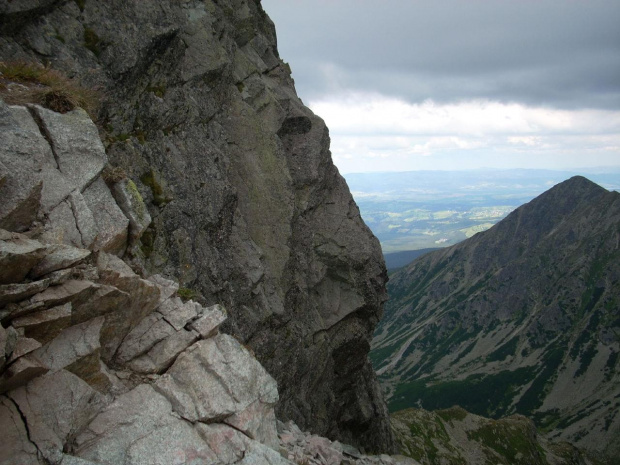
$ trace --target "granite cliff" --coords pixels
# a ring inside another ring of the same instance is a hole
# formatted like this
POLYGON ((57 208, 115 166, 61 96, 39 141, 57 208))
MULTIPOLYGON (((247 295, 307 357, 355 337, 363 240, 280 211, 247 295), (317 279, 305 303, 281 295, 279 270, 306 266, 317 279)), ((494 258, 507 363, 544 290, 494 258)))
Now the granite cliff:
MULTIPOLYGON (((172 396, 157 380, 133 377, 163 377, 185 358, 201 355, 185 349, 215 337, 240 351, 251 350, 278 385, 279 400, 260 390, 236 407, 239 414, 251 404, 269 417, 272 406, 281 420, 292 420, 302 428, 374 451, 391 451, 393 446, 386 406, 367 355, 373 330, 383 311, 386 275, 378 242, 364 224, 345 183, 330 160, 328 128, 296 96, 289 68, 278 56, 274 27, 257 0, 195 1, 89 1, 34 0, 28 2, 0 1, 0 61, 42 63, 99 91, 102 100, 97 115, 102 148, 92 142, 96 130, 79 109, 60 115, 40 107, 3 107, 2 203, 0 224, 6 241, 36 241, 33 268, 50 253, 54 243, 95 253, 46 273, 26 267, 19 279, 7 276, 7 286, 28 285, 3 303, 23 310, 1 314, 4 328, 14 327, 13 320, 45 310, 64 315, 61 332, 80 324, 94 324, 92 318, 67 316, 102 304, 89 346, 97 381, 81 378, 92 390, 116 398, 106 409, 123 410, 120 399, 131 386, 151 386, 184 418, 201 421, 203 412, 172 396), (110 299, 132 292, 101 277, 107 255, 122 257, 133 277, 154 295, 119 312, 117 305, 88 303, 92 294, 110 299), (182 295, 198 302, 185 321, 161 323, 168 298, 145 278, 153 276, 177 282, 182 295), (228 336, 204 335, 192 325, 220 303, 229 311, 222 332, 235 336, 247 349, 228 336), (49 287, 66 289, 68 277, 90 282, 40 305, 30 301, 49 287), (128 336, 148 324, 163 325, 162 332, 128 348, 128 336), (117 371, 129 370, 132 383, 116 385, 117 371), (63 279, 47 281, 49 273, 69 269, 63 279), (100 176, 106 164, 112 175, 100 176), (23 144, 30 132, 32 148, 23 144), (74 309, 58 309, 69 302, 74 309)), ((50 368, 45 363, 20 378, 14 344, 7 353, 5 390, 26 389, 50 368)), ((58 436, 58 445, 73 441, 63 452, 82 449, 86 425, 93 419, 87 416, 58 436)), ((29 348, 54 342, 16 330, 29 348)), ((115 428, 107 418, 105 428, 115 428)))
POLYGON ((495 418, 516 413, 531 417, 548 439, 567 441, 596 455, 613 460, 619 455, 620 421, 618 414, 620 369, 618 364, 620 324, 619 316, 620 276, 620 194, 606 190, 583 177, 575 177, 561 183, 516 210, 494 227, 454 246, 427 254, 393 275, 389 285, 391 298, 375 338, 371 355, 387 391, 391 411, 414 406, 432 410, 459 405, 474 413, 495 418))

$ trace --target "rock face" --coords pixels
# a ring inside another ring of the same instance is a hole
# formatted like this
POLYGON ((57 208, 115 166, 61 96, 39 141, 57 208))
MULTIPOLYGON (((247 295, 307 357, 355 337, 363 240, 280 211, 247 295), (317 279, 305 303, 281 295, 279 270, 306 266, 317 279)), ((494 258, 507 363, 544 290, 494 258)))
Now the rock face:
MULTIPOLYGON (((231 336, 219 334, 218 327, 227 318, 221 305, 205 308, 193 301, 185 302, 175 296, 178 285, 157 275, 145 281, 114 255, 32 240, 21 234, 0 230, 0 250, 13 252, 1 254, 3 270, 31 276, 23 285, 37 289, 0 306, 0 422, 4 437, 0 455, 0 464, 136 464, 149 463, 208 464, 290 463, 277 452, 279 445, 274 408, 278 395, 276 383, 247 349, 231 336), (29 260, 34 250, 38 260, 29 260)), ((0 285, 0 296, 9 288, 16 284, 0 285)))
POLYGON ((428 409, 444 408, 457 404, 475 413, 496 418, 507 414, 518 413, 531 417, 550 439, 565 440, 590 451, 618 457, 618 440, 620 436, 619 345, 620 247, 620 194, 608 191, 582 177, 576 177, 563 182, 515 211, 491 229, 452 247, 430 253, 414 261, 403 271, 395 273, 390 283, 392 297, 374 341, 372 356, 389 395, 390 409, 397 410, 415 405, 428 409))
MULTIPOLYGON (((87 136, 96 132, 79 109, 62 116, 41 108, 1 107, 3 143, 0 170, 3 200, 10 193, 11 201, 0 204, 0 226, 11 231, 31 231, 39 221, 36 239, 121 255, 145 276, 159 274, 173 279, 205 306, 224 304, 230 313, 222 329, 247 344, 277 382, 280 396, 275 410, 281 420, 294 420, 300 427, 371 450, 386 451, 393 449, 387 411, 367 355, 372 332, 382 313, 386 275, 379 244, 362 221, 346 185, 331 161, 327 127, 296 96, 288 66, 278 57, 274 27, 257 0, 160 1, 150 0, 75 1, 36 0, 26 3, 0 2, 0 60, 42 61, 100 90, 104 97, 99 116, 106 147, 87 136), (108 188, 99 174, 107 162, 126 173, 127 185, 108 188), (83 125, 81 131, 63 131, 64 124, 83 125), (66 148, 81 147, 77 155, 66 148)), ((129 362, 140 374, 156 374, 164 370, 181 348, 203 337, 199 329, 170 330, 158 316, 135 307, 128 314, 106 313, 99 351, 104 362, 113 362, 118 336, 140 326, 142 318, 151 318, 158 334, 144 336, 154 345, 129 362)), ((105 300, 107 309, 127 299, 131 292, 121 286, 95 279, 64 283, 62 289, 28 305, 58 308, 75 299, 88 301, 94 295, 105 300)), ((138 335, 135 344, 117 356, 131 357, 143 341, 138 335)), ((76 324, 86 322, 86 312, 78 308, 76 324)), ((14 289, 15 296, 38 292, 33 289, 14 289)))

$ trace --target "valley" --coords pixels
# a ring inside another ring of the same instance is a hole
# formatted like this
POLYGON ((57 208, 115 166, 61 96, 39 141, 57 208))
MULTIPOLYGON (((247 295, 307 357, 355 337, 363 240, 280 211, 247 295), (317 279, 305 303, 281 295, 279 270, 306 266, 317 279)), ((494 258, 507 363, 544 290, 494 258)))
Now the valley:
POLYGON ((474 414, 497 419, 516 414, 524 415, 533 420, 540 433, 548 440, 569 442, 601 458, 619 456, 617 441, 620 436, 620 368, 618 362, 620 350, 620 194, 609 191, 583 177, 577 176, 560 183, 513 211, 493 227, 455 245, 426 253, 391 274, 384 316, 375 333, 370 356, 393 414, 412 407, 432 411, 457 405, 474 414))

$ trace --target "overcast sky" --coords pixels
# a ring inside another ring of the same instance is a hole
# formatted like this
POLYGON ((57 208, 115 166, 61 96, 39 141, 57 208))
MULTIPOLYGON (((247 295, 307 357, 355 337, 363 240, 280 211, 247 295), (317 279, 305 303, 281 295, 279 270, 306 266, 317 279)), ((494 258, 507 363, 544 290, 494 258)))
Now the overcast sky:
POLYGON ((394 171, 425 169, 472 169, 484 167, 572 169, 597 166, 620 166, 620 0, 262 0, 262 5, 276 25, 280 57, 291 65, 298 94, 311 109, 325 120, 331 132, 333 158, 341 172, 394 171))

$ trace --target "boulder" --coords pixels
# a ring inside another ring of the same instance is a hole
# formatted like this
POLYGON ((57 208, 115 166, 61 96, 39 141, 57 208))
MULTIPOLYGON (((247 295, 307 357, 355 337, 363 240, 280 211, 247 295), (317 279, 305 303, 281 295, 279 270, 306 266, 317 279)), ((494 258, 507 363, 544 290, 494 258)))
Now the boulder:
POLYGON ((163 300, 159 285, 150 280, 143 279, 139 276, 124 262, 119 258, 110 254, 100 252, 97 257, 97 267, 99 275, 98 282, 112 286, 132 296, 131 304, 126 310, 125 317, 130 323, 130 328, 156 308, 163 300))
MULTIPOLYGON (((255 402, 265 404, 265 408, 255 406, 251 409, 260 416, 255 422, 246 418, 235 422, 248 435, 257 434, 256 422, 273 422, 274 428, 264 427, 264 433, 275 433, 275 418, 269 413, 278 399, 276 382, 271 377, 249 352, 232 337, 221 334, 212 338, 199 341, 180 355, 170 369, 157 380, 154 387, 170 400, 175 411, 188 420, 206 422, 226 418, 246 410, 255 402)), ((277 439, 272 437, 266 438, 269 444, 277 439)))
POLYGON ((243 410, 232 415, 222 421, 240 431, 242 431, 251 438, 276 450, 278 449, 279 444, 276 427, 276 419, 273 404, 267 403, 262 400, 256 400, 243 410))
POLYGON ((216 454, 219 461, 224 464, 231 464, 236 463, 243 458, 246 447, 245 442, 243 438, 243 434, 237 430, 227 425, 216 423, 206 424, 202 423, 198 423, 194 426, 201 436, 209 446, 216 454))
POLYGON ((19 336, 17 339, 14 347, 10 357, 7 362, 10 363, 27 354, 32 352, 41 347, 41 343, 33 339, 19 336))
POLYGON ((102 178, 98 177, 83 193, 84 200, 89 209, 93 212, 94 219, 98 230, 98 234, 93 246, 95 249, 119 255, 123 254, 127 245, 129 221, 117 204, 111 194, 109 189, 102 178))
POLYGON ((0 285, 0 309, 8 303, 21 301, 38 293, 46 289, 51 284, 49 279, 40 280, 40 281, 0 285))
POLYGON ((29 354, 19 358, 5 369, 7 370, 0 375, 0 394, 10 391, 26 384, 31 380, 48 372, 49 368, 44 365, 34 354, 29 354))
POLYGON ((145 374, 160 373, 168 369, 179 355, 199 338, 198 333, 182 329, 173 333, 153 346, 149 351, 128 363, 128 365, 133 371, 145 374))
POLYGON ((46 250, 46 254, 44 257, 30 272, 30 277, 35 279, 52 272, 62 269, 71 267, 81 262, 89 256, 92 253, 88 250, 60 244, 51 246, 46 250))
POLYGON ((203 310, 202 315, 197 319, 189 324, 189 328, 199 333, 202 338, 205 339, 216 334, 220 325, 227 319, 227 311, 221 305, 217 304, 203 310))
POLYGON ((188 301, 184 303, 179 297, 173 297, 163 302, 158 308, 158 312, 162 314, 166 321, 174 327, 178 331, 184 328, 188 323, 197 318, 202 307, 197 303, 193 301, 188 301))
POLYGON ((46 218, 43 230, 37 237, 43 242, 61 244, 66 244, 78 247, 82 247, 82 236, 77 226, 76 218, 70 202, 67 197, 52 208, 46 218))
POLYGON ((62 305, 68 302, 76 304, 87 302, 96 292, 101 287, 88 280, 79 280, 71 279, 57 286, 49 287, 27 300, 20 302, 19 305, 11 310, 11 318, 14 319, 37 311, 62 305))
POLYGON ((246 444, 246 450, 245 448, 243 459, 235 464, 240 465, 294 465, 294 463, 281 456, 279 452, 277 452, 271 448, 256 441, 253 441, 243 436, 242 438, 246 444))
POLYGON ((75 433, 85 427, 106 404, 105 398, 78 377, 64 370, 53 373, 49 373, 33 380, 26 385, 10 392, 9 396, 18 407, 28 424, 29 438, 37 447, 46 459, 53 463, 59 462, 62 457, 62 452, 75 433))
POLYGON ((12 233, 4 230, 0 230, 0 284, 20 283, 35 265, 39 263, 45 255, 46 249, 44 245, 37 241, 29 239, 24 235, 12 233))
POLYGON ((35 351, 36 356, 46 368, 55 371, 59 370, 94 352, 100 348, 99 338, 101 329, 105 321, 104 317, 98 317, 77 325, 72 326, 64 330, 54 339, 35 351))
POLYGON ((123 364, 147 352, 157 343, 177 332, 174 327, 168 323, 159 312, 154 312, 145 318, 125 337, 116 354, 115 358, 115 362, 123 364))
MULTIPOLYGON (((129 293, 124 292, 113 286, 102 284, 94 284, 89 290, 88 297, 81 296, 73 300, 72 324, 77 324, 98 316, 110 314, 115 314, 123 311, 123 307, 130 299, 129 293)), ((106 319, 106 325, 112 325, 115 319, 114 315, 108 315, 106 319)), ((84 283, 89 281, 80 281, 84 283)))
POLYGON ((71 455, 63 454, 62 459, 60 463, 60 465, 102 465, 101 463, 97 463, 79 458, 71 455))
POLYGON ((107 315, 106 322, 102 334, 103 357, 106 362, 111 361, 123 340, 127 335, 141 320, 155 309, 162 302, 159 288, 155 283, 141 278, 130 269, 123 261, 111 254, 100 252, 97 258, 97 268, 99 272, 99 282, 119 290, 126 296, 130 296, 126 305, 117 305, 115 311, 107 315))
POLYGON ((83 195, 78 189, 69 194, 68 199, 74 216, 77 229, 80 232, 82 247, 89 249, 91 250, 98 236, 99 232, 93 211, 89 208, 83 195))
POLYGON ((4 396, 0 396, 0 431, 2 431, 2 447, 0 447, 0 465, 40 465, 37 456, 37 449, 28 438, 28 432, 20 414, 13 402, 4 396))
POLYGON ((167 279, 162 276, 157 274, 149 277, 148 280, 157 286, 160 291, 160 302, 162 302, 174 295, 175 295, 179 288, 179 284, 174 281, 167 279))
POLYGON ((218 463, 218 457, 196 430, 189 423, 177 420, 171 424, 162 427, 150 432, 139 438, 128 447, 126 464, 151 464, 155 465, 186 464, 213 464, 218 463))
POLYGON ((29 228, 37 218, 41 203, 41 193, 43 185, 39 172, 46 166, 53 167, 53 155, 49 146, 29 112, 25 107, 8 106, 0 99, 0 162, 3 166, 4 176, 0 190, 0 197, 3 201, 0 205, 0 228, 8 229, 12 231, 23 231, 29 228))
POLYGON ((132 241, 138 240, 149 225, 152 220, 144 201, 135 184, 132 180, 127 178, 115 183, 111 187, 111 192, 118 205, 122 211, 129 220, 129 236, 132 241))
POLYGON ((35 105, 32 108, 38 119, 42 129, 51 145, 59 171, 67 178, 82 192, 98 177, 107 162, 107 157, 96 126, 85 111, 79 108, 63 114, 35 105))
POLYGON ((158 458, 143 448, 145 444, 155 447, 153 440, 157 436, 161 444, 157 448, 165 444, 165 439, 156 432, 164 430, 174 435, 177 440, 177 447, 191 443, 195 446, 197 441, 187 424, 174 415, 169 401, 148 385, 142 384, 127 393, 120 396, 97 416, 75 439, 75 449, 74 454, 78 457, 108 465, 124 464, 163 463, 184 463, 183 461, 155 462, 158 458), (183 443, 181 432, 188 434, 187 442, 183 443), (144 441, 140 442, 141 438, 152 438, 144 441), (131 447, 142 443, 142 447, 131 447))
POLYGON ((21 328, 24 332, 25 336, 36 340, 42 344, 45 344, 55 338, 63 330, 71 325, 71 319, 72 311, 71 302, 66 304, 48 309, 12 320, 12 325, 16 328, 21 328))

